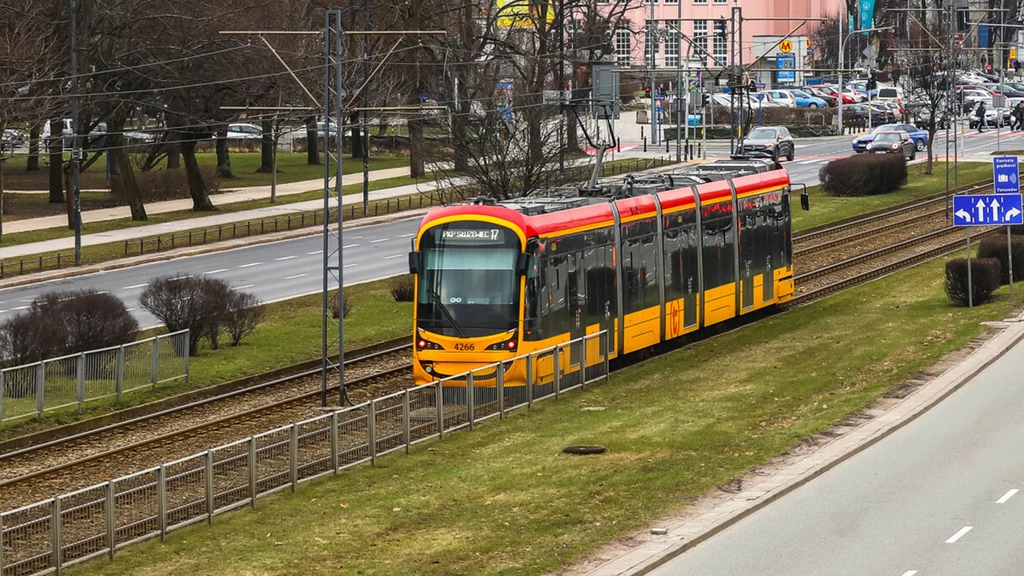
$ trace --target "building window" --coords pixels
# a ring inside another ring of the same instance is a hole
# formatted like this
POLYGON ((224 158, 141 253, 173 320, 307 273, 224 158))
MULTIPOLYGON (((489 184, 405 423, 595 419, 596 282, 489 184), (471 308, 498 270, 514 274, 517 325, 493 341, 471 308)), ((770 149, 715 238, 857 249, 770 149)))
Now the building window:
POLYGON ((657 23, 653 22, 649 22, 645 30, 645 36, 644 40, 645 50, 645 62, 647 67, 655 67, 657 64, 657 59, 660 46, 659 45, 658 31, 657 23))
POLYGON ((715 34, 713 41, 713 55, 718 62, 718 64, 727 64, 728 47, 727 46, 727 39, 715 34))
POLYGON ((727 1, 729 0, 713 0, 713 4, 718 5, 723 5, 727 4, 727 1))
POLYGON ((693 22, 693 32, 692 39, 694 47, 689 51, 694 58, 699 58, 705 62, 706 55, 708 48, 707 40, 708 28, 708 22, 705 20, 697 20, 693 22))
POLYGON ((646 3, 649 4, 653 3, 654 4, 658 4, 658 0, 646 0, 645 4, 646 3))
POLYGON ((665 66, 671 68, 678 68, 680 65, 680 61, 679 57, 680 53, 680 37, 678 32, 674 30, 668 33, 665 42, 665 66))
POLYGON ((665 0, 665 4, 678 4, 679 0, 665 0))
POLYGON ((693 4, 696 5, 707 5, 709 1, 705 0, 693 0, 693 4))
POLYGON ((615 44, 614 44, 617 66, 629 68, 631 64, 630 58, 632 49, 631 44, 632 34, 628 27, 624 26, 615 30, 615 44))

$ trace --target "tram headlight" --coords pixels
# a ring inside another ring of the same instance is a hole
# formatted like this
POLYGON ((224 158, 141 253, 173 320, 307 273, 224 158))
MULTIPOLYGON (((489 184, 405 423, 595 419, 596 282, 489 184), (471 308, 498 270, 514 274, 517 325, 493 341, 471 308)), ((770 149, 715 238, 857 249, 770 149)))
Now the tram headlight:
POLYGON ((518 344, 516 336, 512 336, 509 340, 505 341, 501 341, 487 346, 486 350, 495 350, 514 351, 518 348, 518 344))
POLYGON ((443 348, 439 344, 423 339, 424 338, 419 338, 416 343, 417 348, 420 350, 442 350, 443 348))

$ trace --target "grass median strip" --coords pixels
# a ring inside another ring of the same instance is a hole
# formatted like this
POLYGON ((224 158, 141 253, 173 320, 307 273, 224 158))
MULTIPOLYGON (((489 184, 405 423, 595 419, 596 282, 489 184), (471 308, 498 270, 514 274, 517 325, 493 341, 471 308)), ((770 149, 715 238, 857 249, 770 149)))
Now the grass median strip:
POLYGON ((409 575, 478 574, 545 574, 584 556, 609 540, 629 534, 692 500, 864 408, 908 377, 982 332, 981 321, 1001 318, 1010 310, 1005 286, 994 303, 973 309, 951 308, 942 290, 943 262, 929 263, 615 373, 610 382, 537 405, 533 410, 418 446, 409 456, 393 455, 380 459, 376 468, 362 467, 310 483, 294 494, 281 494, 261 500, 257 508, 219 517, 212 527, 196 526, 171 534, 164 543, 154 541, 121 551, 113 563, 100 559, 68 571, 73 574, 217 574, 228 573, 409 575), (592 444, 608 447, 604 455, 579 457, 562 454, 563 446, 592 444))
MULTIPOLYGON (((199 354, 190 360, 190 383, 176 382, 159 385, 154 391, 142 390, 123 395, 119 404, 109 399, 86 404, 82 418, 88 418, 223 382, 258 374, 304 361, 320 357, 321 309, 320 294, 266 304, 266 318, 254 334, 237 347, 223 345, 217 350, 210 350, 204 345, 199 354)), ((345 322, 346 349, 353 349, 411 334, 412 303, 396 303, 390 294, 390 280, 382 280, 346 288, 345 292, 355 306, 345 322)), ((79 420, 73 408, 45 414, 42 420, 26 419, 0 423, 0 441, 79 420)))
MULTIPOLYGON (((924 174, 924 165, 908 165, 908 183, 895 192, 889 194, 863 197, 832 197, 825 193, 819 185, 808 187, 810 199, 810 211, 798 210, 798 195, 801 191, 798 187, 794 187, 793 214, 793 229, 797 231, 901 203, 944 191, 946 187, 945 163, 935 162, 931 176, 924 174)), ((961 162, 959 166, 959 182, 961 187, 993 178, 991 164, 961 162)), ((952 174, 949 182, 952 187, 952 174)))

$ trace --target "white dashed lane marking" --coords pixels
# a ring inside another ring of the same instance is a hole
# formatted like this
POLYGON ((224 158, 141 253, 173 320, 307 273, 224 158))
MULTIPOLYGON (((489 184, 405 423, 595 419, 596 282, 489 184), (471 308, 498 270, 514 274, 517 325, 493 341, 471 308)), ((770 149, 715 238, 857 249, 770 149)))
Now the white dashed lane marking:
POLYGON ((261 262, 252 262, 254 263, 250 263, 238 266, 238 268, 246 268, 255 266, 260 265, 263 263, 261 262))
POLYGON ((284 256, 286 257, 275 258, 275 261, 283 261, 293 259, 297 257, 298 256, 293 255, 291 256, 284 256))
POLYGON ((953 544, 961 538, 971 530, 973 529, 973 526, 965 526, 955 533, 955 534, 944 542, 948 544, 953 544))
POLYGON ((394 254, 396 255, 392 255, 384 257, 383 260, 398 258, 399 258, 406 255, 404 254, 394 254))
POLYGON ((210 275, 219 273, 227 271, 229 269, 217 269, 211 271, 205 272, 205 274, 210 275))
POLYGON ((381 238, 383 239, 379 239, 370 241, 370 243, 377 243, 387 241, 390 239, 388 238, 381 238))
POLYGON ((1011 489, 998 500, 995 502, 998 504, 1004 504, 1015 495, 1019 492, 1019 489, 1011 489))
POLYGON ((302 273, 304 274, 300 274, 291 276, 285 278, 285 280, 289 280, 301 278, 309 275, 305 273, 302 273))
POLYGON ((241 290, 251 288, 255 286, 255 284, 247 284, 249 285, 245 285, 231 288, 231 290, 241 290))
POLYGON ((131 290, 141 288, 148 286, 148 283, 141 283, 143 284, 138 284, 122 288, 122 290, 131 290))

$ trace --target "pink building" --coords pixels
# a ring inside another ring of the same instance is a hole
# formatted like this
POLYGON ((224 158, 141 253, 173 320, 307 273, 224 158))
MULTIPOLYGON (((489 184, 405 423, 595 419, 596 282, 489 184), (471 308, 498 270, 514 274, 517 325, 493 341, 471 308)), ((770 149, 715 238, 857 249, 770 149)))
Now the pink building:
MULTIPOLYGON (((645 66, 645 26, 651 18, 651 2, 654 2, 654 18, 661 30, 656 51, 656 67, 661 68, 673 68, 680 65, 680 57, 697 56, 698 51, 692 50, 689 43, 678 38, 675 26, 677 18, 682 18, 681 33, 692 39, 719 60, 728 62, 731 56, 728 41, 715 34, 715 20, 723 18, 728 20, 734 7, 742 7, 742 60, 746 64, 763 55, 765 50, 755 54, 755 37, 785 36, 800 24, 800 20, 751 20, 759 18, 821 18, 838 13, 841 8, 840 1, 832 0, 827 3, 822 0, 647 0, 628 11, 629 27, 615 31, 613 40, 617 61, 623 67, 641 68, 645 66)), ((805 38, 818 23, 808 22, 794 34, 805 38)))

